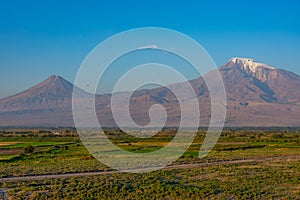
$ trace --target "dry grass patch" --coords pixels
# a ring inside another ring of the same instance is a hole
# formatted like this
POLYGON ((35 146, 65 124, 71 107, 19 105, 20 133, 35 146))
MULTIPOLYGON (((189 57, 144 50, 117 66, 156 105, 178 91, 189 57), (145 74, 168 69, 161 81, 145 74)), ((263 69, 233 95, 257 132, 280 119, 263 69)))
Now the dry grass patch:
POLYGON ((17 144, 20 142, 0 142, 0 146, 7 146, 17 144))

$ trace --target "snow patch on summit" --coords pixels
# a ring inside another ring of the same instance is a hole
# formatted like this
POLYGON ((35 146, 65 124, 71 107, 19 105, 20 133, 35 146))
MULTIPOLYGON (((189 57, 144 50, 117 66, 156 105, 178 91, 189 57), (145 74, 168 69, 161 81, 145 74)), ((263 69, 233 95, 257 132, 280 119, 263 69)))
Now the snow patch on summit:
POLYGON ((275 69, 275 68, 263 63, 261 63, 249 58, 232 58, 229 62, 233 63, 234 64, 239 64, 243 66, 244 70, 249 70, 253 73, 255 73, 258 68, 262 68, 275 69))

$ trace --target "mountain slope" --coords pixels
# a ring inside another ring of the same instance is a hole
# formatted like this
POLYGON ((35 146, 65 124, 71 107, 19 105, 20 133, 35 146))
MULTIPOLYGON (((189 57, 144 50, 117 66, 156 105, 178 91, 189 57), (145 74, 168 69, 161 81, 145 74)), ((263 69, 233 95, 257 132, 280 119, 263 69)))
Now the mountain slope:
MULTIPOLYGON (((239 89, 240 93, 246 92, 246 96, 247 100, 253 98, 259 100, 256 95, 259 95, 260 99, 264 101, 273 102, 280 102, 284 103, 296 101, 300 101, 300 92, 299 88, 300 84, 300 77, 294 73, 286 71, 281 69, 277 69, 265 64, 257 62, 252 59, 244 58, 234 58, 220 68, 220 71, 224 80, 225 84, 227 84, 228 90, 233 89, 239 89)), ((229 93, 233 94, 236 92, 232 91, 229 93)))
MULTIPOLYGON (((71 126, 73 125, 72 114, 72 100, 73 84, 60 77, 54 74, 44 81, 23 92, 17 94, 0 100, 0 126, 71 126)), ((75 89, 82 95, 86 94, 85 92, 77 88, 75 89)))
POLYGON ((219 68, 221 74, 223 78, 226 90, 228 102, 227 125, 250 126, 300 126, 300 121, 299 117, 300 111, 300 95, 299 91, 300 83, 300 76, 288 71, 277 69, 262 63, 257 62, 251 59, 245 58, 233 58, 226 64, 219 68))
MULTIPOLYGON (((227 97, 227 111, 226 126, 300 126, 300 76, 290 72, 272 67, 266 64, 254 61, 253 59, 243 58, 233 58, 224 65, 219 68, 220 73, 223 78, 227 97)), ((72 115, 72 97, 73 85, 69 82, 58 76, 51 76, 46 80, 39 84, 21 93, 0 100, 0 126, 74 126, 72 115)), ((177 126, 180 121, 180 106, 174 94, 168 89, 164 87, 140 90, 133 93, 130 102, 130 112, 131 116, 136 123, 142 125, 147 125, 150 121, 148 110, 153 104, 160 104, 165 107, 168 115, 166 126, 177 126)), ((199 103, 201 114, 201 126, 207 126, 211 115, 210 106, 210 94, 202 77, 189 81, 195 91, 197 99, 199 103)), ((111 95, 96 95, 96 105, 95 105, 100 123, 104 126, 115 126, 110 106, 111 95)), ((117 95, 118 104, 122 110, 124 105, 123 97, 127 93, 121 93, 117 95)), ((83 104, 87 93, 77 88, 76 89, 82 98, 83 104)), ((175 88, 184 88, 186 83, 179 83, 169 86, 175 88)), ((190 101, 187 99, 184 104, 189 105, 190 101)), ((188 112, 194 112, 187 105, 188 112)), ((210 77, 209 73, 205 76, 210 77)))
POLYGON ((33 108, 49 108, 53 106, 55 107, 59 106, 63 107, 62 103, 67 99, 71 98, 72 96, 73 85, 62 78, 58 76, 53 75, 46 80, 31 88, 25 91, 9 97, 1 100, 0 106, 0 110, 3 112, 8 111, 32 109, 33 108))

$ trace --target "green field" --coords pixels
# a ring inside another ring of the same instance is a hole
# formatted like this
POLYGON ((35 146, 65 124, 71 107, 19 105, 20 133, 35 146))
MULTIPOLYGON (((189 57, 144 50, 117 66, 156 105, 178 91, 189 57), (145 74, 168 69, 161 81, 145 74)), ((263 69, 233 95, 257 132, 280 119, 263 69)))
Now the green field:
MULTIPOLYGON (((228 130, 223 132, 217 144, 211 152, 203 159, 198 159, 198 153, 205 135, 205 131, 199 131, 193 143, 183 156, 178 159, 173 165, 165 169, 143 174, 121 173, 106 173, 112 170, 102 164, 91 156, 74 132, 69 130, 59 130, 63 134, 55 135, 48 131, 27 130, 26 132, 19 130, 6 130, 1 132, 0 139, 0 188, 4 188, 12 199, 300 199, 300 133, 296 131, 280 130, 228 130), (46 178, 34 180, 18 180, 13 181, 3 178, 44 175, 59 175, 80 172, 102 172, 104 174, 80 176, 46 178), (35 149, 29 153, 25 153, 24 148, 31 146, 35 149)), ((173 130, 166 130, 151 138, 139 139, 129 136, 120 131, 114 130, 107 130, 106 134, 115 144, 126 150, 134 152, 147 152, 157 150, 170 142, 175 134, 173 130)))

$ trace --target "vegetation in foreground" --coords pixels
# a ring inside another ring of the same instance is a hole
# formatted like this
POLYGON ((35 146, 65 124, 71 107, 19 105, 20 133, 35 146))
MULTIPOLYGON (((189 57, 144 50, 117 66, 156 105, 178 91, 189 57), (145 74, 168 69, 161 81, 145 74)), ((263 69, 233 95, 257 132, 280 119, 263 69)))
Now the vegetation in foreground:
MULTIPOLYGON (((132 174, 124 173, 106 174, 94 176, 11 182, 0 182, 0 188, 7 188, 8 195, 13 199, 123 199, 268 199, 272 198, 281 199, 299 199, 300 195, 300 133, 296 131, 284 131, 280 130, 272 131, 262 130, 258 131, 242 130, 240 131, 224 131, 218 143, 208 156, 200 160, 197 155, 204 137, 204 132, 200 131, 188 151, 173 164, 210 163, 215 162, 220 164, 203 166, 195 168, 167 169, 144 174, 132 174), (238 163, 221 163, 228 160, 246 160, 251 158, 248 162, 238 163)), ((75 132, 71 130, 61 130, 60 133, 44 130, 22 130, 6 130, 1 132, 0 143, 0 177, 24 176, 46 174, 58 174, 79 172, 100 171, 110 170, 92 157, 81 143, 75 132)), ((175 134, 172 130, 166 130, 151 138, 145 139, 137 139, 129 136, 117 130, 108 130, 107 135, 114 143, 129 151, 142 152, 152 151, 163 146, 169 142, 175 134)))

